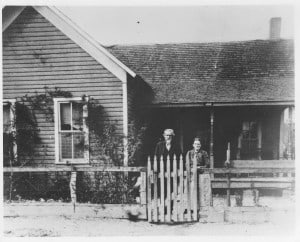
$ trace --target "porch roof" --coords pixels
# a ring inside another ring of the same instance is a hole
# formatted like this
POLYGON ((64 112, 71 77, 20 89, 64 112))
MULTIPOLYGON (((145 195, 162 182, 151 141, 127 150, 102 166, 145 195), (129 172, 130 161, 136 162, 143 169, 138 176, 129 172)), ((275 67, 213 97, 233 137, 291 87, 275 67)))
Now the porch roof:
POLYGON ((132 45, 119 45, 107 47, 109 51, 135 72, 152 87, 154 94, 153 104, 173 104, 188 103, 211 102, 251 102, 294 101, 294 45, 293 40, 284 40, 260 40, 220 43, 196 43, 174 44, 132 45))

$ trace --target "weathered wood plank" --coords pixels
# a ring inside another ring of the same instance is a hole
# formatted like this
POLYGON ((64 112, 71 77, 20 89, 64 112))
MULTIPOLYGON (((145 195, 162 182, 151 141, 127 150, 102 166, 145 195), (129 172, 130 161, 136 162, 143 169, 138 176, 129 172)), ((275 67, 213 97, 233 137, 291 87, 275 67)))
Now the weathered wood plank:
POLYGON ((34 42, 38 45, 42 45, 44 41, 61 41, 65 40, 66 41, 70 41, 70 39, 66 36, 62 35, 46 36, 32 36, 34 37, 26 36, 20 36, 15 35, 11 36, 3 36, 5 37, 3 40, 3 46, 6 46, 10 43, 8 42, 12 42, 16 44, 24 45, 24 42, 28 41, 30 43, 34 42))
MULTIPOLYGON (((48 71, 62 71, 66 72, 84 70, 105 70, 108 74, 109 72, 101 65, 90 61, 90 63, 88 64, 79 62, 79 64, 75 62, 71 63, 68 66, 67 63, 59 66, 47 65, 44 64, 37 60, 36 65, 32 66, 32 63, 31 65, 26 63, 24 64, 18 64, 18 69, 15 69, 15 73, 26 73, 28 72, 28 68, 30 67, 32 71, 36 72, 36 73, 48 71), (41 63, 40 64, 40 65, 37 64, 41 63)), ((10 65, 6 64, 3 68, 3 73, 9 73, 13 67, 17 67, 16 66, 15 62, 14 65, 10 65)))
POLYGON ((18 43, 24 44, 25 41, 26 43, 26 39, 29 42, 37 42, 38 45, 43 43, 38 43, 39 42, 51 40, 55 41, 66 40, 70 41, 70 39, 66 36, 62 35, 50 36, 37 36, 33 37, 27 36, 22 36, 12 35, 14 36, 7 34, 9 35, 4 35, 3 44, 3 46, 5 46, 11 41, 13 41, 15 43, 20 42, 18 43))
POLYGON ((197 221, 198 217, 198 207, 197 202, 198 204, 197 187, 197 160, 195 159, 193 160, 192 175, 192 195, 191 200, 192 198, 193 215, 193 220, 196 221, 197 221))
POLYGON ((167 212, 166 221, 169 222, 171 221, 171 181, 170 162, 170 158, 168 155, 167 160, 167 169, 166 173, 167 179, 167 205, 166 203, 167 207, 167 212))
POLYGON ((152 202, 151 195, 151 174, 150 176, 151 172, 151 164, 150 157, 148 157, 147 168, 147 205, 148 203, 147 209, 147 213, 148 221, 151 222, 152 220, 152 213, 151 208, 152 210, 151 203, 152 202))
MULTIPOLYGON (((47 58, 51 59, 54 58, 59 58, 62 60, 60 61, 71 59, 69 58, 84 57, 88 57, 88 59, 90 59, 90 55, 89 57, 88 54, 84 52, 75 52, 71 53, 65 52, 62 52, 58 53, 53 53, 43 54, 39 54, 39 58, 38 57, 34 57, 33 53, 29 54, 25 54, 17 53, 18 55, 20 60, 23 60, 35 58, 40 59, 43 57, 46 63, 47 58)), ((17 57, 15 55, 16 53, 10 53, 7 51, 6 50, 3 54, 3 61, 9 60, 13 60, 17 57)))
POLYGON ((95 77, 95 75, 105 75, 110 74, 107 70, 100 68, 89 68, 86 66, 73 66, 73 68, 68 70, 67 71, 67 67, 60 68, 60 70, 54 70, 57 68, 47 67, 46 67, 42 70, 34 71, 36 70, 27 68, 27 71, 23 70, 21 72, 21 70, 14 72, 13 73, 11 69, 5 69, 3 73, 3 77, 10 78, 15 77, 17 81, 22 81, 23 79, 20 79, 23 77, 24 79, 29 76, 30 75, 32 75, 32 72, 35 72, 35 76, 44 76, 46 77, 51 76, 56 73, 57 76, 76 75, 81 75, 85 74, 88 76, 83 79, 88 79, 89 75, 91 75, 91 77, 95 77), (77 70, 73 69, 77 67, 77 70))
POLYGON ((22 36, 26 38, 27 37, 34 37, 38 36, 36 37, 47 36, 64 36, 64 34, 60 32, 56 31, 52 31, 48 32, 44 31, 36 32, 20 33, 16 32, 10 32, 10 30, 7 34, 7 38, 13 38, 13 36, 18 35, 18 36, 22 36))
POLYGON ((164 163, 162 155, 160 158, 160 188, 161 206, 160 210, 161 218, 160 217, 161 222, 164 222, 165 220, 165 199, 164 182, 165 178, 164 173, 165 173, 164 168, 164 163))
POLYGON ((289 172, 293 172, 296 170, 293 168, 287 168, 284 167, 280 168, 213 168, 215 169, 201 168, 200 170, 206 171, 209 173, 220 174, 233 173, 231 174, 248 173, 260 173, 258 174, 266 173, 270 173, 289 172))
POLYGON ((32 68, 32 70, 38 69, 52 68, 50 69, 58 68, 62 70, 70 68, 92 68, 90 69, 96 68, 100 68, 98 69, 105 68, 94 60, 89 58, 83 58, 86 60, 78 59, 70 59, 63 62, 62 62, 60 58, 56 59, 54 59, 48 60, 44 63, 42 63, 40 59, 28 59, 24 61, 23 60, 19 60, 13 61, 15 60, 8 61, 8 60, 4 63, 3 64, 3 69, 4 71, 8 71, 15 68, 17 64, 18 67, 17 72, 26 72, 27 67, 28 68, 32 68))
POLYGON ((16 64, 20 65, 25 64, 37 64, 45 66, 54 65, 52 66, 67 65, 68 63, 72 64, 76 63, 76 65, 84 65, 88 65, 89 64, 84 62, 89 61, 93 61, 94 63, 98 63, 89 56, 74 56, 59 55, 55 57, 49 58, 45 61, 41 63, 41 59, 33 58, 33 56, 29 54, 28 58, 18 58, 20 59, 12 58, 8 59, 8 58, 3 62, 5 66, 9 67, 12 65, 16 64))
POLYGON ((18 35, 19 34, 33 33, 40 32, 38 33, 45 32, 58 32, 58 30, 54 25, 42 26, 43 25, 33 27, 27 26, 22 26, 22 32, 20 32, 20 27, 15 25, 14 25, 9 29, 10 34, 14 34, 18 35))
POLYGON ((145 172, 141 172, 141 178, 140 195, 140 201, 141 205, 147 205, 147 173, 145 172))
POLYGON ((227 187, 226 194, 227 202, 226 203, 229 208, 230 206, 230 174, 227 174, 227 187))
POLYGON ((155 155, 153 163, 154 162, 153 168, 154 172, 154 202, 153 218, 154 222, 158 222, 158 185, 157 172, 158 174, 157 165, 157 160, 155 155))
POLYGON ((26 45, 23 44, 19 42, 19 44, 15 44, 13 41, 12 44, 9 43, 4 46, 6 51, 16 51, 14 50, 20 51, 24 51, 24 48, 25 46, 27 51, 33 50, 36 51, 36 50, 41 51, 46 50, 65 49, 65 48, 68 49, 69 48, 76 49, 80 48, 78 45, 73 42, 72 42, 64 40, 55 42, 49 41, 44 41, 43 45, 40 44, 42 43, 33 42, 31 42, 35 44, 31 45, 27 42, 26 41, 26 45))
POLYGON ((175 222, 178 221, 178 202, 177 193, 178 187, 177 182, 178 178, 177 167, 177 159, 176 155, 174 155, 173 164, 173 218, 175 222))
MULTIPOLYGON (((61 84, 59 85, 61 89, 65 90, 69 90, 70 92, 74 92, 78 91, 82 92, 83 87, 87 92, 93 92, 95 89, 107 94, 118 94, 122 92, 122 87, 118 85, 113 87, 109 86, 108 87, 99 85, 99 83, 95 85, 88 84, 90 85, 83 85, 81 88, 73 84, 71 85, 67 85, 61 84)), ((22 86, 18 85, 8 87, 4 84, 3 89, 5 92, 12 93, 12 92, 17 94, 22 93, 20 94, 24 93, 24 88, 26 88, 23 84, 22 86)), ((39 92, 44 89, 44 85, 39 85, 37 88, 35 85, 31 85, 32 87, 31 92, 29 93, 33 93, 32 95, 36 92, 34 91, 39 92)), ((57 86, 57 85, 46 85, 50 88, 58 87, 57 86)))
POLYGON ((188 158, 186 161, 186 170, 187 174, 186 179, 187 182, 185 183, 187 184, 186 188, 187 192, 186 193, 187 209, 187 219, 188 221, 192 221, 191 212, 191 189, 190 191, 191 185, 191 171, 190 162, 188 158))
MULTIPOLYGON (((100 68, 96 69, 82 68, 78 68, 77 70, 73 69, 65 70, 57 70, 50 68, 45 68, 45 69, 38 71, 35 72, 35 76, 39 77, 40 76, 45 76, 45 77, 54 75, 54 74, 58 76, 73 75, 87 75, 86 79, 90 76, 94 77, 94 76, 108 73, 107 70, 100 68)), ((23 77, 25 78, 32 75, 32 71, 28 71, 20 72, 14 72, 4 71, 3 73, 3 77, 8 77, 6 78, 12 77, 17 78, 15 79, 19 80, 23 77)))
POLYGON ((180 169, 179 173, 180 177, 180 185, 179 190, 180 202, 180 206, 179 210, 180 212, 179 216, 181 222, 182 221, 184 220, 184 208, 185 210, 184 205, 184 181, 183 172, 184 174, 183 167, 183 158, 181 154, 180 157, 180 169))
MULTIPOLYGON (((294 178, 286 177, 256 177, 254 178, 230 178, 230 181, 233 182, 274 182, 272 183, 281 182, 289 182, 294 181, 294 178)), ((213 182, 227 182, 227 179, 221 178, 213 178, 215 179, 211 181, 213 182)))
POLYGON ((231 166, 235 168, 278 168, 294 168, 295 166, 295 161, 293 160, 234 160, 232 161, 231 162, 231 166))
POLYGON ((18 29, 17 28, 21 29, 19 28, 23 28, 32 27, 30 28, 37 27, 51 27, 54 25, 49 22, 45 21, 43 21, 39 22, 38 19, 31 19, 31 21, 27 21, 29 20, 24 18, 22 19, 26 21, 25 22, 23 21, 21 22, 17 20, 16 21, 15 23, 14 21, 13 28, 14 28, 18 29))
POLYGON ((5 75, 4 78, 8 80, 14 80, 19 81, 26 80, 30 81, 37 80, 42 80, 40 81, 47 80, 61 80, 73 78, 80 79, 88 79, 99 78, 99 79, 104 75, 105 78, 107 74, 108 73, 104 72, 102 73, 92 73, 88 74, 80 73, 76 74, 70 73, 65 73, 54 75, 54 73, 52 73, 48 75, 35 75, 30 78, 30 76, 11 76, 5 75))
POLYGON ((70 194, 73 207, 73 211, 75 212, 76 204, 76 199, 77 201, 76 194, 76 184, 77 172, 71 172, 70 182, 69 187, 70 185, 70 194))
MULTIPOLYGON (((102 172, 145 172, 147 168, 143 167, 134 167, 112 166, 101 166, 79 165, 73 165, 73 167, 76 171, 91 172, 97 172, 95 171, 102 172)), ((3 167, 3 172, 53 172, 58 171, 56 172, 71 171, 71 166, 69 165, 60 164, 56 165, 52 162, 52 166, 42 166, 32 167, 34 166, 28 167, 3 167)))
MULTIPOLYGON (((293 184, 293 182, 288 183, 286 182, 282 183, 280 182, 276 183, 270 182, 241 182, 243 183, 237 182, 231 182, 230 184, 230 188, 232 189, 236 188, 243 189, 265 188, 283 189, 288 188, 292 188, 293 184)), ((217 188, 222 189, 226 189, 227 187, 227 183, 225 182, 212 182, 212 188, 215 189, 217 188)))

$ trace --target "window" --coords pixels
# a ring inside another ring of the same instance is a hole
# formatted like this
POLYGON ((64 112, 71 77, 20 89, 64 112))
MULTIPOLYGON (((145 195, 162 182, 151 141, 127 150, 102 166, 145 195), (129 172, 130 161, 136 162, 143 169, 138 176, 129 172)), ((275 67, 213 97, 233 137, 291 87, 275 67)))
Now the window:
POLYGON ((242 131, 242 156, 247 159, 248 158, 253 158, 253 156, 255 157, 257 153, 257 145, 258 141, 257 130, 258 130, 257 126, 257 122, 250 122, 246 121, 248 122, 243 122, 242 131))
POLYGON ((55 141, 56 147, 55 151, 56 155, 56 163, 87 163, 89 160, 89 150, 88 152, 89 138, 88 129, 86 124, 86 120, 88 113, 87 104, 83 102, 81 98, 54 98, 55 118, 55 141))
POLYGON ((16 127, 15 126, 15 100, 4 100, 3 103, 3 165, 6 166, 10 165, 16 158, 17 160, 17 148, 15 136, 16 127))
POLYGON ((260 122, 254 121, 243 121, 242 125, 242 129, 241 133, 239 137, 238 148, 238 159, 261 159, 261 126, 260 122))

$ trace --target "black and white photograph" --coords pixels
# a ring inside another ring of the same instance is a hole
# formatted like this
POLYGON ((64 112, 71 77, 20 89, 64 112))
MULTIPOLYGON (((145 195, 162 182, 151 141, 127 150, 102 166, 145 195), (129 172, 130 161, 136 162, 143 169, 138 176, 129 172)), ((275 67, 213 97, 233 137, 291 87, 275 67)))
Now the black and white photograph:
POLYGON ((3 239, 22 237, 87 237, 146 236, 154 239, 158 236, 197 236, 198 240, 210 235, 219 239, 231 236, 276 238, 283 240, 296 236, 296 216, 295 73, 295 53, 296 5, 291 4, 216 4, 176 3, 147 4, 100 4, 81 1, 54 3, 23 4, 6 1, 2 6, 2 136, 2 169, 3 239))

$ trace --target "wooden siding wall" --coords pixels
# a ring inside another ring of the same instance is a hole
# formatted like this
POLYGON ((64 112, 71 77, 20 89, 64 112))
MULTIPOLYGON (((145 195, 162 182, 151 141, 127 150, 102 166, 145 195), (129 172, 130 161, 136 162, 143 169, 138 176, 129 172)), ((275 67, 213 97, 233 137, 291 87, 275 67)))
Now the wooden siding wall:
MULTIPOLYGON (((117 131, 123 134, 122 107, 122 82, 90 56, 82 49, 47 20, 32 8, 26 8, 23 12, 7 30, 3 34, 3 99, 19 98, 27 94, 29 95, 35 92, 44 92, 44 85, 50 88, 57 87, 64 91, 70 91, 74 97, 80 97, 85 94, 96 100, 104 107, 105 117, 112 121, 117 121, 117 131)), ((54 154, 54 123, 47 121, 45 117, 41 114, 36 114, 42 140, 42 144, 37 148, 40 155, 34 162, 46 164, 54 163, 55 159, 54 154)), ((90 140, 90 144, 93 145, 93 140, 90 140)), ((90 157, 92 161, 94 157, 90 157)))
POLYGON ((127 95, 128 113, 128 124, 129 124, 136 120, 136 118, 134 110, 135 109, 137 104, 135 102, 135 94, 137 90, 135 88, 132 80, 129 79, 127 85, 127 95))

